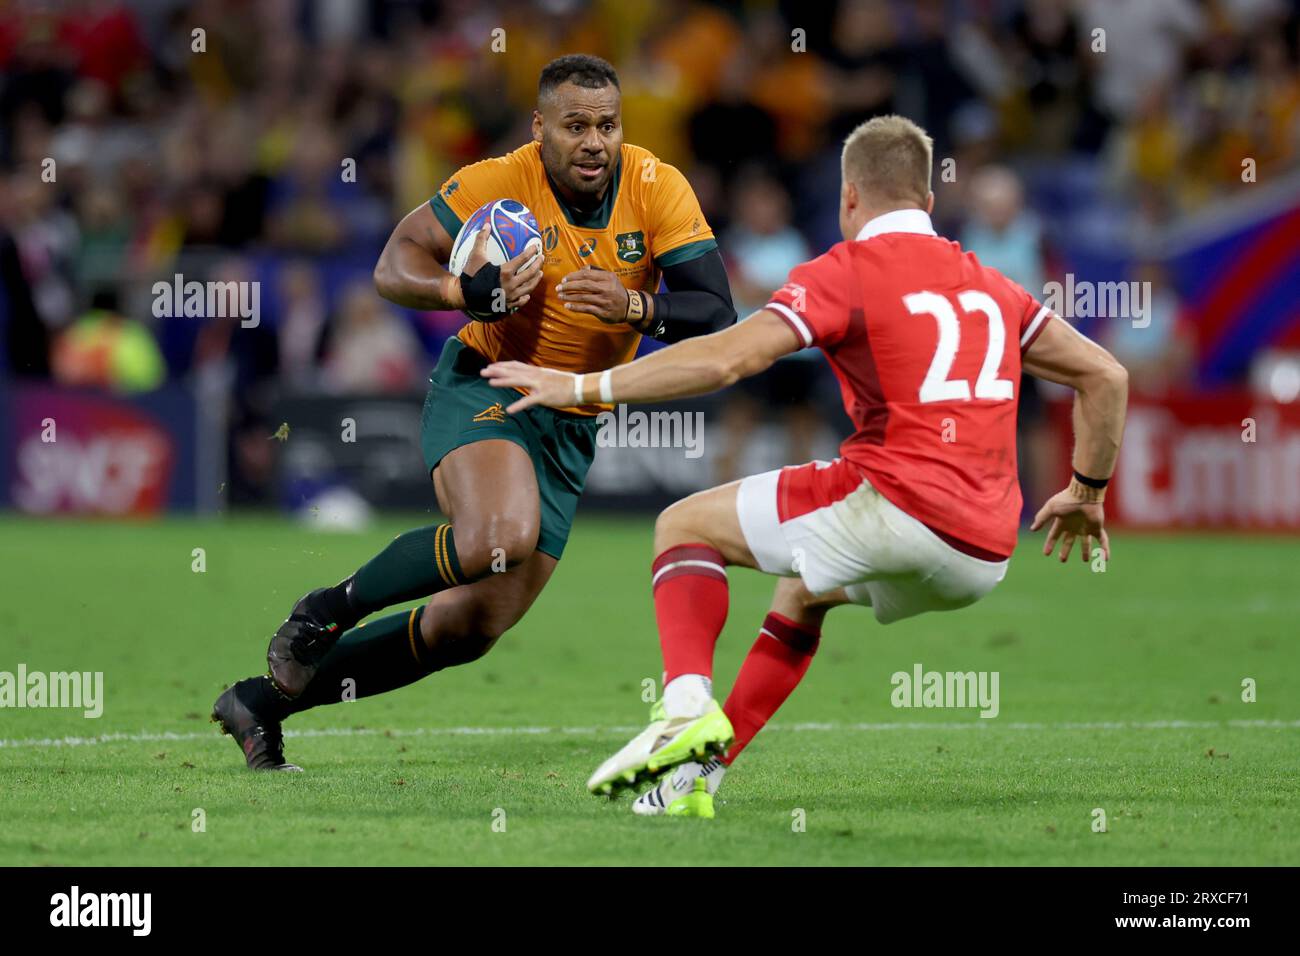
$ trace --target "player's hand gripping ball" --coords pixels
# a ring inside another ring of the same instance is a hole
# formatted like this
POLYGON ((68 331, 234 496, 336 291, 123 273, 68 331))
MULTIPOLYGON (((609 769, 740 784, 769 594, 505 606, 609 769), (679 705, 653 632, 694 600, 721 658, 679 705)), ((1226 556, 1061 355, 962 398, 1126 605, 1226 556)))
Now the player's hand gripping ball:
POLYGON ((448 265, 449 272, 459 277, 465 303, 464 310, 472 319, 488 322, 497 321, 527 303, 542 274, 542 239, 536 220, 526 206, 516 200, 504 199, 485 204, 473 213, 456 236, 448 265))

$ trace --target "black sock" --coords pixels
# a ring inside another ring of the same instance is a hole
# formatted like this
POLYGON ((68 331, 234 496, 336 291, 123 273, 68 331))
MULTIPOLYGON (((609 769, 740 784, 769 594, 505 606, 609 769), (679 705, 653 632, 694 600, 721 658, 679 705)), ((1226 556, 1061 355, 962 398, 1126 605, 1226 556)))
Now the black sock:
POLYGON ((318 596, 319 604, 324 613, 319 616, 336 623, 344 630, 352 629, 365 615, 356 608, 351 596, 355 574, 336 585, 320 592, 318 596))
POLYGON ((272 719, 281 721, 290 714, 290 700, 276 688, 268 674, 241 680, 235 686, 236 695, 255 713, 272 719))

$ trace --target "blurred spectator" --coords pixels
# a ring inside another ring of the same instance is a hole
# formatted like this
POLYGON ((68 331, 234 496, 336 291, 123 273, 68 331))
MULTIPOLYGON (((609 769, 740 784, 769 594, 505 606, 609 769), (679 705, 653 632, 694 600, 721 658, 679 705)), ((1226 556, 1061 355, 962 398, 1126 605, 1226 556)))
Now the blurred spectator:
POLYGON ((9 210, 12 233, 21 265, 22 275, 28 285, 35 309, 42 322, 52 330, 60 329, 72 319, 76 300, 74 283, 79 234, 76 219, 59 205, 56 189, 41 180, 34 170, 25 170, 23 174, 14 174, 9 181, 9 210))
POLYGON ((1059 151, 1069 147, 1075 137, 1080 112, 1086 102, 1084 72, 1079 55, 1082 43, 1078 24, 1071 14, 1071 0, 1029 0, 1010 18, 1013 68, 1022 78, 1025 108, 1030 116, 1017 118, 1024 123, 1017 128, 1018 139, 1038 150, 1059 151))
POLYGON ((417 337, 408 324, 399 319, 379 297, 369 283, 360 282, 348 287, 344 294, 325 360, 324 377, 329 390, 342 393, 403 393, 417 387, 424 367, 415 359, 422 351, 417 337))
POLYGON ((297 261, 285 267, 280 276, 281 314, 278 330, 281 378, 286 388, 305 392, 319 382, 319 362, 322 356, 327 317, 325 302, 316 272, 307 261, 297 261))
POLYGON ((950 123, 960 110, 973 100, 976 93, 970 77, 982 71, 992 93, 1000 85, 995 70, 992 74, 982 69, 988 62, 985 46, 979 33, 948 12, 945 0, 919 0, 915 4, 916 36, 905 49, 907 72, 919 87, 918 106, 913 112, 932 137, 940 156, 951 151, 950 123))
MULTIPOLYGON (((256 325, 246 325, 232 301, 226 304, 227 317, 177 318, 170 321, 186 330, 198 327, 193 340, 193 356, 190 370, 201 401, 227 399, 218 416, 224 414, 230 430, 230 444, 227 454, 227 499, 233 504, 262 504, 270 498, 275 461, 271 438, 281 423, 272 419, 273 407, 278 394, 279 351, 277 334, 268 321, 258 284, 256 325)), ((229 289, 233 283, 250 289, 258 282, 253 261, 235 256, 219 260, 205 275, 207 281, 219 283, 229 289)))
POLYGON ((75 273, 79 284, 83 287, 104 283, 120 277, 124 269, 132 222, 122 193, 111 181, 91 184, 76 197, 74 209, 81 228, 80 244, 76 256, 75 273))
POLYGON ((726 61, 715 96, 703 102, 688 122, 691 149, 697 162, 711 167, 719 173, 728 172, 741 162, 768 162, 775 159, 777 152, 777 132, 774 116, 751 100, 750 92, 754 73, 763 67, 742 48, 734 51, 726 61))
MULTIPOLYGON (((764 306, 774 291, 784 283, 791 268, 810 258, 811 252, 801 234, 792 226, 790 200, 780 183, 761 171, 749 170, 736 185, 731 229, 723 236, 722 245, 726 252, 734 302, 741 321, 764 306)), ((715 463, 715 480, 727 482, 747 473, 741 458, 765 415, 765 408, 776 409, 785 433, 784 461, 808 461, 822 421, 812 401, 817 382, 825 367, 815 350, 802 350, 779 360, 762 374, 744 380, 727 393, 721 421, 725 445, 715 463)))
POLYGON ((239 301, 227 299, 224 316, 178 317, 172 321, 199 326, 194 342, 193 366, 196 371, 222 374, 231 378, 238 401, 267 407, 270 403, 268 393, 278 369, 279 360, 277 336, 262 312, 261 289, 252 260, 237 256, 219 260, 204 279, 227 289, 237 286, 257 290, 258 313, 247 318, 239 315, 239 301))
MULTIPOLYGON (((995 268, 1040 299, 1045 295, 1045 272, 1041 230, 1035 216, 1024 209, 1024 191, 1019 178, 1006 167, 991 165, 978 169, 970 178, 968 193, 969 217, 960 235, 961 247, 975 254, 982 264, 995 268)), ((1020 478, 1026 502, 1039 502, 1051 495, 1055 481, 1054 463, 1060 461, 1061 447, 1046 414, 1044 389, 1033 376, 1022 375, 1019 382, 1018 437, 1020 445, 1020 478)))
POLYGON ((1167 274, 1158 262, 1147 260, 1135 266, 1132 279, 1140 285, 1145 314, 1135 319, 1123 318, 1106 320, 1100 329, 1099 340, 1128 369, 1130 389, 1134 394, 1161 397, 1191 384, 1194 361, 1194 335, 1179 297, 1170 284, 1167 274))
POLYGON ((340 248, 349 236, 344 206, 357 190, 340 180, 339 144, 326 126, 326 117, 318 118, 319 126, 311 125, 299 130, 291 161, 283 173, 272 183, 267 225, 268 239, 277 246, 298 252, 322 254, 340 248))
POLYGON ((1037 296, 1044 295, 1044 268, 1041 229, 1036 217, 1024 208, 1024 190, 1019 178, 1006 167, 986 166, 973 173, 968 194, 969 216, 960 236, 961 247, 976 254, 983 264, 995 268, 1037 296))
POLYGON ((1184 65, 1184 58, 1191 46, 1204 35, 1207 25, 1200 5, 1192 0, 1145 0, 1135 3, 1130 0, 1080 0, 1078 9, 1085 49, 1098 54, 1084 60, 1097 74, 1096 94, 1098 103, 1113 119, 1126 120, 1134 114, 1143 95, 1152 88, 1168 86, 1184 65))
POLYGON ((1266 27, 1257 34, 1252 51, 1251 59, 1258 69, 1254 79, 1254 102, 1250 113, 1249 138, 1259 162, 1282 168, 1300 158, 1300 72, 1289 59, 1286 38, 1266 27))
POLYGON ((150 391, 164 384, 166 373, 164 362, 152 335, 141 323, 125 318, 118 312, 115 293, 104 291, 96 294, 90 310, 72 323, 55 341, 52 365, 56 382, 67 386, 104 388, 122 392, 150 391))
POLYGON ((810 250, 801 233, 793 227, 790 197, 781 183, 762 170, 751 168, 738 178, 735 186, 730 228, 723 236, 722 243, 727 259, 733 299, 738 314, 742 318, 763 307, 773 292, 785 282, 789 270, 810 257, 810 250))
POLYGON ((893 10, 887 0, 845 0, 838 7, 826 60, 831 72, 829 83, 833 102, 830 135, 838 144, 862 122, 876 115, 895 112, 898 82, 906 60, 893 10))
MULTIPOLYGON (((776 145, 780 159, 787 163, 807 162, 826 141, 828 120, 834 115, 837 95, 846 95, 845 82, 858 82, 858 77, 839 77, 826 61, 794 50, 789 26, 774 15, 758 15, 747 28, 742 55, 752 67, 748 73, 749 99, 771 116, 777 135, 776 145)), ((842 107, 851 110, 859 101, 852 99, 842 107)), ((828 135, 838 138, 833 128, 828 135)))
POLYGON ((40 320, 30 297, 30 291, 21 273, 21 264, 11 236, 0 229, 0 295, 4 296, 0 304, 0 367, 7 373, 45 378, 49 374, 48 331, 40 320))

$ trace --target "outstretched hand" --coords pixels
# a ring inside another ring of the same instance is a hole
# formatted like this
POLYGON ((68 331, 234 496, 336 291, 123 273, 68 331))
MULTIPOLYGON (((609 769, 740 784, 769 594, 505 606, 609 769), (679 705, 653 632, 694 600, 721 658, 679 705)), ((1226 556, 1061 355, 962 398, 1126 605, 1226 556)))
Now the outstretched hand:
POLYGON ((1109 539, 1104 528, 1104 508, 1102 503, 1083 501, 1068 488, 1051 497, 1037 513, 1031 526, 1031 531, 1038 531, 1050 519, 1051 523, 1043 550, 1044 556, 1051 555, 1059 539, 1060 543, 1059 560, 1063 563, 1067 561, 1076 539, 1082 537, 1081 556, 1083 561, 1090 562, 1095 539, 1099 545, 1106 560, 1110 559, 1109 539))
POLYGON ((479 372, 492 386, 504 388, 511 387, 528 389, 528 393, 507 407, 507 413, 514 414, 536 405, 559 408, 577 405, 576 384, 579 377, 575 374, 531 365, 515 361, 493 362, 479 372))

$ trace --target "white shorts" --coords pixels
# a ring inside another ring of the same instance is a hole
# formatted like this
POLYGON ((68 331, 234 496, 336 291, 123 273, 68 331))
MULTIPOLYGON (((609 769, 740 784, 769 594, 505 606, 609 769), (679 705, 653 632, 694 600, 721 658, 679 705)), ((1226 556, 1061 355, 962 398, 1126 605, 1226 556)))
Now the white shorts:
POLYGON ((952 610, 972 604, 991 591, 1004 578, 1009 562, 983 560, 953 547, 920 522, 883 497, 851 463, 840 459, 785 468, 746 478, 740 484, 737 503, 740 526, 761 571, 782 576, 799 576, 815 595, 843 587, 852 603, 873 607, 877 620, 886 624, 929 611, 952 610))

